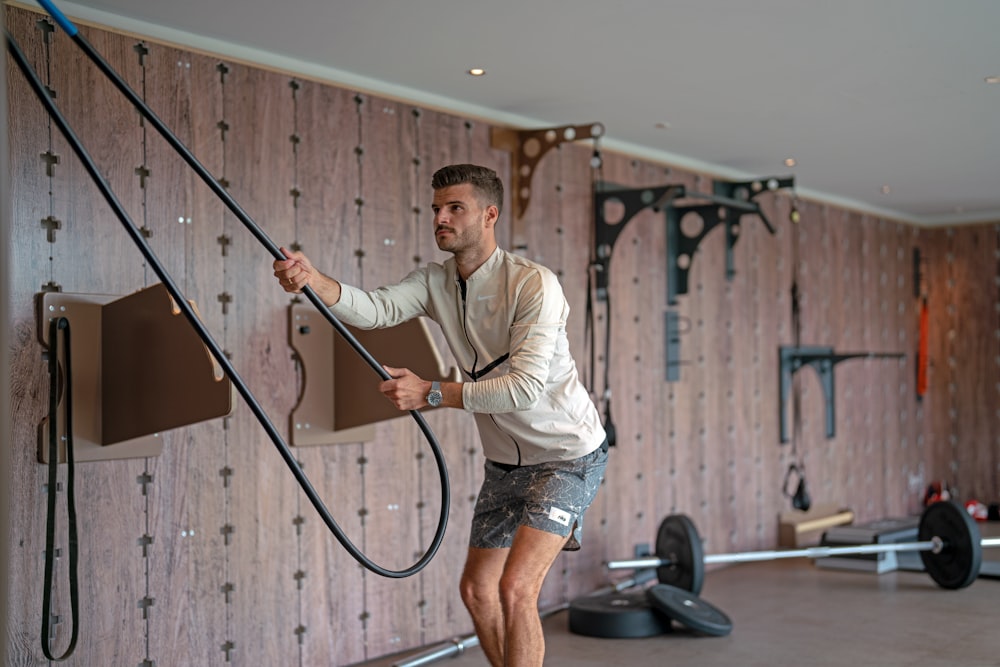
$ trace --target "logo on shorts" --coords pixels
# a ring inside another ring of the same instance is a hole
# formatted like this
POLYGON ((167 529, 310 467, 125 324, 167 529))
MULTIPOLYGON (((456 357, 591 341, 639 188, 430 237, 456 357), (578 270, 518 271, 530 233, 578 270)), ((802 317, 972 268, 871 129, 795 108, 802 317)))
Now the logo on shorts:
POLYGON ((571 518, 571 514, 568 512, 554 506, 550 508, 549 515, 550 519, 565 526, 569 526, 571 518))

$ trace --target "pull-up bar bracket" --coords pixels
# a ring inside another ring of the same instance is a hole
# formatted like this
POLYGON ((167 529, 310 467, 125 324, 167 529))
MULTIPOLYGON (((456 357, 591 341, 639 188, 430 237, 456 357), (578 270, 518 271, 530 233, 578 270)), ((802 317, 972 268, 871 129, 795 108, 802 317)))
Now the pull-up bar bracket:
POLYGON ((731 281, 735 274, 734 247, 739 237, 741 217, 750 214, 759 216, 772 235, 776 233, 773 225, 769 222, 754 198, 764 192, 793 187, 794 177, 769 177, 740 182, 714 181, 712 195, 694 192, 686 193, 689 198, 707 199, 711 203, 680 205, 674 202, 666 209, 667 227, 667 292, 669 305, 676 305, 678 295, 688 293, 688 275, 696 248, 712 229, 721 224, 726 225, 726 278, 731 281), (704 222, 697 234, 688 235, 684 232, 681 221, 688 214, 696 214, 704 222))
POLYGON ((809 366, 815 369, 819 377, 824 396, 826 436, 829 440, 835 436, 835 401, 834 368, 836 364, 851 359, 902 358, 906 355, 899 353, 877 353, 865 352, 836 354, 832 347, 804 346, 779 346, 779 374, 780 396, 779 408, 780 442, 785 443, 789 441, 786 422, 786 406, 791 389, 792 377, 799 369, 809 366))
POLYGON ((563 143, 589 139, 597 139, 603 135, 605 130, 603 124, 596 122, 585 125, 572 125, 532 130, 519 130, 497 127, 491 129, 491 144, 493 148, 509 150, 512 154, 511 177, 511 191, 515 220, 521 220, 530 202, 532 177, 536 166, 543 156, 551 149, 563 143))
POLYGON ((615 242, 626 225, 633 217, 646 208, 651 208, 657 211, 664 210, 673 199, 685 196, 686 190, 684 184, 667 184, 653 187, 635 188, 626 188, 606 181, 599 181, 595 184, 593 203, 595 225, 594 258, 596 273, 595 282, 597 299, 604 302, 607 298, 607 291, 610 279, 610 262, 615 242), (608 209, 611 204, 618 204, 623 208, 622 217, 613 221, 608 219, 608 209))

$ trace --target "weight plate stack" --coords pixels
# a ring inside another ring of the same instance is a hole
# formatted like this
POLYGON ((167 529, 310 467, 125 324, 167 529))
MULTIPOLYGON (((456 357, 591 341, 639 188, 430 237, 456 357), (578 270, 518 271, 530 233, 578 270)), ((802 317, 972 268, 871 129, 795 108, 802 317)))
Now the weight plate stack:
POLYGON ((640 590, 578 597, 569 604, 569 630, 574 633, 587 636, 609 638, 643 638, 661 635, 672 630, 670 620, 653 609, 645 591, 640 590))

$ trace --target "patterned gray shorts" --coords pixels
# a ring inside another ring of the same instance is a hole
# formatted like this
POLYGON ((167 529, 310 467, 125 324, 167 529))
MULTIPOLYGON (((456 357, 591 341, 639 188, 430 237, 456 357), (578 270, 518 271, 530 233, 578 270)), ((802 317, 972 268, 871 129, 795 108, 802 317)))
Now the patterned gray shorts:
POLYGON ((485 478, 475 506, 469 545, 476 548, 506 548, 511 546, 514 535, 520 526, 525 525, 569 538, 563 549, 572 551, 580 548, 584 512, 592 502, 601 483, 608 460, 608 451, 602 447, 587 455, 573 460, 550 462, 518 467, 504 466, 487 460, 485 464, 485 478))

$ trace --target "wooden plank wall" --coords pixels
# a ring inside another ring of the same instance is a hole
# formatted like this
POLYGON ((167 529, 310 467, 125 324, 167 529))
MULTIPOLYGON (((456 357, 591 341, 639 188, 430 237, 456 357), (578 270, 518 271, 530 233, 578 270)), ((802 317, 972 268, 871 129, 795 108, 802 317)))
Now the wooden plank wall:
MULTIPOLYGON (((601 398, 607 368, 617 440, 603 488, 586 518, 584 550, 560 556, 542 592, 543 609, 605 584, 604 560, 630 556, 634 543, 652 543, 661 518, 681 511, 694 518, 710 552, 774 547, 778 513, 791 507, 781 485, 789 464, 803 464, 813 500, 851 507, 861 520, 919 512, 926 483, 942 478, 966 496, 997 500, 1000 459, 998 328, 1000 225, 923 229, 807 201, 797 202, 802 222, 792 224, 789 193, 759 197, 775 233, 752 215, 741 220, 733 280, 726 280, 724 230, 706 236, 690 267, 689 292, 667 306, 665 217, 647 208, 629 222, 613 248, 610 302, 594 302, 594 365, 587 330, 587 284, 593 232, 591 189, 594 177, 631 187, 683 184, 692 191, 711 192, 712 178, 602 150, 601 170, 591 169, 592 143, 564 143, 544 156, 533 175, 531 205, 515 218, 508 193, 499 229, 501 245, 523 238, 517 251, 552 268, 562 280, 571 308, 569 335, 581 374, 601 398), (902 352, 905 359, 854 359, 835 366, 836 437, 824 434, 824 395, 812 370, 797 372, 786 412, 793 443, 779 445, 778 346, 796 344, 833 346, 837 352, 902 352), (913 248, 919 248, 930 313, 930 390, 920 401, 914 393, 920 299, 914 295, 913 248), (682 322, 680 382, 665 382, 664 317, 669 309, 682 322), (792 320, 792 284, 797 288, 800 318, 792 320)), ((388 580, 364 569, 336 542, 243 400, 231 416, 165 433, 161 457, 81 464, 77 471, 81 529, 81 642, 68 664, 351 664, 472 631, 456 590, 483 463, 472 420, 455 411, 433 411, 426 416, 444 451, 452 493, 447 537, 435 560, 416 577, 388 580)), ((494 167, 510 183, 511 154, 492 148, 487 123, 95 29, 82 31, 278 244, 303 248, 320 269, 367 289, 400 278, 415 267, 445 258, 434 246, 430 225, 431 174, 445 163, 474 162, 494 167)), ((270 255, 61 33, 31 10, 6 8, 10 28, 139 226, 282 434, 306 376, 287 344, 289 298, 273 284, 270 255)), ((14 216, 10 298, 13 317, 10 384, 14 435, 9 640, 14 666, 41 660, 39 637, 46 497, 45 468, 36 462, 36 428, 46 412, 48 385, 31 304, 41 290, 124 295, 157 281, 15 69, 8 72, 14 216), (51 216, 62 224, 50 239, 41 222, 51 216), (60 160, 48 171, 43 155, 60 160)), ((292 451, 348 538, 383 568, 408 568, 431 541, 440 509, 439 476, 427 444, 410 418, 379 424, 376 440, 292 451)), ((56 585, 56 648, 64 647, 69 630, 65 583, 56 585)))

